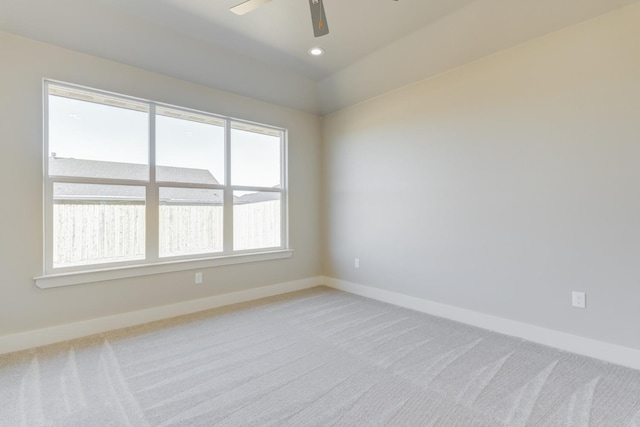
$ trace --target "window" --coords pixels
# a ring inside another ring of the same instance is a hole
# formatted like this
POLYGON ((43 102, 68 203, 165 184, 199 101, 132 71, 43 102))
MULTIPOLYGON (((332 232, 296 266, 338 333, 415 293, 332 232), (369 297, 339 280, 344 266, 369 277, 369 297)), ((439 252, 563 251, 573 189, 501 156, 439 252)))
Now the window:
POLYGON ((207 259, 286 250, 286 130, 182 108, 55 82, 45 81, 45 275, 89 270, 207 259))

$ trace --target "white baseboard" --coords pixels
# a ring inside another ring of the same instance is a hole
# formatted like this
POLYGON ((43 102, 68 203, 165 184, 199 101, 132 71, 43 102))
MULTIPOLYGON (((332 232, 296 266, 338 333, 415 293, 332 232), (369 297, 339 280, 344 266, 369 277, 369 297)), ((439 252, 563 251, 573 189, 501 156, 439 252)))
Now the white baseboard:
POLYGON ((388 303, 456 321, 549 346, 562 350, 590 357, 640 370, 640 350, 621 346, 554 330, 461 308, 385 290, 328 277, 324 277, 324 284, 329 287, 388 303))
POLYGON ((309 288, 323 284, 323 277, 314 277, 246 290, 168 305, 73 323, 61 325, 4 336, 0 336, 0 354, 22 350, 113 330, 197 312, 209 309, 286 293, 309 288))

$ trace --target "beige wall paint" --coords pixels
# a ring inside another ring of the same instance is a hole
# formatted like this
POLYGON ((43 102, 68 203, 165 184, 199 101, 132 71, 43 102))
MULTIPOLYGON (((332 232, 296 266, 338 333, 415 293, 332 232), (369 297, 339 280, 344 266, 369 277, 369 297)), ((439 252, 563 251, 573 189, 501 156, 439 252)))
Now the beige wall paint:
POLYGON ((316 116, 207 88, 139 69, 0 32, 0 148, 0 180, 3 194, 0 211, 0 336, 50 326, 116 314, 267 285, 321 275, 319 202, 318 197, 320 182, 320 119, 316 116), (289 128, 290 240, 295 253, 291 259, 204 269, 204 284, 195 287, 191 271, 44 290, 35 287, 32 278, 42 274, 42 78, 50 78, 278 126, 289 128))
POLYGON ((640 84, 640 3, 623 9, 508 50, 415 85, 409 86, 326 117, 323 124, 325 256, 325 275, 626 346, 640 349, 640 84), (579 311, 570 307, 571 290, 587 291, 588 309, 579 311), (354 269, 354 257, 360 258, 360 269, 354 269))
POLYGON ((0 123, 3 194, 0 217, 0 336, 319 275, 323 271, 330 276, 640 349, 640 316, 637 306, 640 295, 640 89, 640 5, 635 5, 515 48, 329 116, 322 122, 313 116, 0 32, 0 123), (36 289, 32 280, 42 270, 41 81, 46 77, 290 128, 291 243, 296 252, 292 259, 206 269, 204 286, 194 286, 192 271, 45 290, 36 289), (579 311, 569 307, 571 289, 588 292, 588 310, 579 311), (321 219, 318 195, 322 172, 324 188, 321 219), (354 257, 361 259, 361 269, 353 269, 354 257), (326 238, 320 252, 320 225, 326 238))
POLYGON ((411 84, 489 55, 599 15, 639 0, 538 0, 530 2, 503 0, 484 0, 471 2, 435 22, 386 45, 356 62, 325 78, 318 83, 321 111, 333 112, 406 85, 411 84))

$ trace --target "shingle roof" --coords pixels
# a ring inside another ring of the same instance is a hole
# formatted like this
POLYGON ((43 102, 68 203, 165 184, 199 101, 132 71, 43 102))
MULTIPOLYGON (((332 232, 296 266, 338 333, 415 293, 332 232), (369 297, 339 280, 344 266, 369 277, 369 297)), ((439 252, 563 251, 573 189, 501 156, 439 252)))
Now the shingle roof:
MULTIPOLYGON (((49 174, 52 176, 71 176, 95 178, 115 178, 122 179, 139 180, 143 181, 149 179, 149 169, 148 165, 129 163, 112 162, 78 159, 49 157, 49 174)), ((202 169, 174 167, 166 166, 157 166, 157 181, 215 185, 219 183, 210 171, 202 169)))

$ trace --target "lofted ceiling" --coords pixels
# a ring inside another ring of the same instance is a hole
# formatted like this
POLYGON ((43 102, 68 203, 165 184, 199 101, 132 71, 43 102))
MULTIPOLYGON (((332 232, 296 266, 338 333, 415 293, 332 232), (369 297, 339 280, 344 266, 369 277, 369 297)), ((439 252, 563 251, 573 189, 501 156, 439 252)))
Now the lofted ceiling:
POLYGON ((243 16, 230 13, 228 9, 244 0, 102 0, 122 10, 171 29, 210 42, 219 43, 230 49, 261 60, 282 65, 314 80, 320 80, 375 51, 379 48, 437 20, 474 0, 324 0, 330 34, 316 39, 313 34, 308 0, 274 0, 243 16), (322 59, 308 56, 308 49, 320 45, 327 53, 322 59))
POLYGON ((177 77, 193 82, 313 113, 326 114, 388 91, 443 72, 449 69, 637 1, 629 0, 324 0, 330 34, 317 39, 313 37, 308 0, 275 0, 244 16, 231 14, 228 9, 242 0, 46 0, 0 0, 0 30, 177 77), (321 46, 327 52, 321 57, 309 57, 308 49, 321 46))

